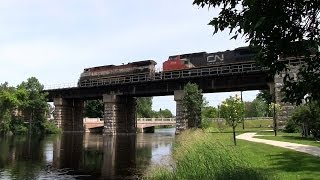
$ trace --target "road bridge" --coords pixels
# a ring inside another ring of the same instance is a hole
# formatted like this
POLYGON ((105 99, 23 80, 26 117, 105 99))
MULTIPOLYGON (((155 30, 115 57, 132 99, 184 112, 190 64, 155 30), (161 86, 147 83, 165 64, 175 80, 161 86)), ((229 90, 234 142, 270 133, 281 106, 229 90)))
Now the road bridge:
MULTIPOLYGON (((283 74, 276 75, 275 77, 270 77, 265 69, 259 67, 253 62, 249 63, 244 63, 228 65, 223 65, 198 69, 188 69, 176 71, 160 73, 153 77, 150 77, 145 74, 140 74, 132 75, 124 80, 114 78, 109 80, 97 81, 92 81, 77 87, 71 87, 55 89, 47 89, 49 101, 53 101, 56 109, 54 116, 59 127, 64 131, 83 131, 83 119, 82 114, 85 100, 96 99, 102 99, 104 103, 104 133, 111 135, 125 133, 136 133, 137 122, 135 114, 136 108, 136 97, 173 95, 176 102, 176 134, 188 127, 188 123, 185 117, 182 105, 183 89, 188 82, 195 83, 202 89, 203 93, 224 92, 235 91, 258 90, 268 89, 274 95, 276 102, 281 102, 282 96, 280 90, 283 85, 282 80, 283 74)), ((283 113, 279 113, 279 118, 288 118, 288 112, 293 107, 290 105, 285 105, 282 109, 283 113)), ((292 61, 292 67, 296 67, 301 61, 292 61)))
MULTIPOLYGON (((175 126, 176 124, 176 122, 175 118, 137 118, 137 132, 148 133, 153 133, 154 131, 155 126, 175 126)), ((102 132, 104 125, 104 121, 99 118, 84 118, 83 121, 83 127, 85 132, 102 132)))

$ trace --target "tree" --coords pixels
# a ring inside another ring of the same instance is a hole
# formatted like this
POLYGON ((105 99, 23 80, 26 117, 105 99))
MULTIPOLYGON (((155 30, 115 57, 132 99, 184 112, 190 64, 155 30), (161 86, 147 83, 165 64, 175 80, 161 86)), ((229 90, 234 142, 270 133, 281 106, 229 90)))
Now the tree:
POLYGON ((20 94, 18 96, 21 102, 19 106, 19 108, 22 112, 24 121, 28 121, 29 123, 29 128, 30 132, 37 133, 43 133, 46 131, 45 126, 47 119, 45 115, 48 110, 46 95, 47 94, 43 92, 43 85, 41 85, 37 78, 33 77, 29 78, 28 78, 26 82, 22 82, 19 86, 18 84, 17 90, 20 94))
POLYGON ((43 93, 43 87, 35 77, 30 77, 26 82, 22 82, 17 88, 8 86, 8 83, 0 84, 0 132, 6 132, 10 131, 15 134, 20 133, 26 133, 29 128, 30 133, 56 133, 59 131, 53 122, 48 122, 46 115, 48 111, 48 105, 46 99, 46 93, 43 93), (26 126, 26 122, 28 122, 28 127, 26 126))
POLYGON ((284 86, 282 90, 285 92, 285 101, 300 104, 302 99, 308 94, 310 99, 316 100, 320 99, 320 68, 320 53, 318 52, 318 46, 320 43, 320 20, 319 16, 320 10, 320 0, 295 0, 297 1, 288 0, 277 1, 265 0, 197 0, 192 3, 202 7, 207 6, 217 8, 221 8, 217 17, 214 17, 209 23, 214 29, 214 33, 228 29, 232 35, 231 39, 235 39, 240 35, 244 36, 257 53, 256 60, 263 66, 270 68, 270 76, 287 69, 287 61, 279 61, 280 58, 304 56, 305 65, 301 66, 296 80, 288 74, 284 78, 284 86))
POLYGON ((252 103, 253 102, 245 101, 244 104, 245 109, 244 114, 245 117, 255 117, 255 110, 252 103))
POLYGON ((102 101, 103 100, 90 100, 86 101, 84 112, 85 116, 85 117, 94 118, 101 118, 103 117, 104 109, 104 105, 102 101))
POLYGON ((202 117, 205 118, 217 118, 218 116, 218 112, 217 108, 210 106, 204 106, 202 109, 202 117))
POLYGON ((264 101, 257 97, 251 102, 244 102, 245 111, 244 113, 245 117, 261 117, 266 116, 268 112, 265 110, 268 109, 268 106, 264 101))
POLYGON ((273 126, 275 136, 277 136, 277 121, 276 117, 277 113, 281 110, 281 106, 280 105, 275 103, 271 103, 270 105, 269 103, 269 113, 270 111, 273 118, 273 125, 274 127, 273 126))
POLYGON ((185 107, 186 112, 186 116, 188 120, 188 126, 192 128, 196 128, 201 127, 201 110, 203 106, 204 102, 202 94, 202 92, 199 88, 197 84, 189 83, 185 85, 184 90, 184 96, 182 102, 184 109, 185 107))
POLYGON ((299 106, 293 114, 291 118, 291 121, 297 125, 301 127, 301 132, 303 137, 307 137, 311 135, 313 135, 316 139, 320 139, 320 104, 317 102, 307 102, 309 103, 299 106))
POLYGON ((170 110, 166 109, 162 110, 161 108, 159 111, 160 112, 153 112, 158 115, 157 116, 157 117, 162 118, 172 118, 173 116, 172 112, 170 110))
POLYGON ((221 116, 222 117, 225 119, 227 124, 232 127, 233 131, 233 136, 235 146, 236 144, 236 138, 235 129, 238 124, 238 123, 242 122, 242 119, 244 115, 244 103, 242 102, 241 101, 239 97, 233 97, 231 96, 224 101, 222 103, 220 106, 220 110, 221 116))
POLYGON ((16 106, 20 103, 19 102, 15 94, 15 88, 11 87, 8 86, 8 83, 5 83, 0 85, 0 132, 4 132, 5 133, 9 131, 10 131, 10 127, 12 116, 16 106))
POLYGON ((141 97, 137 98, 137 111, 136 109, 137 113, 137 117, 142 118, 149 118, 153 117, 154 113, 152 110, 152 97, 141 97))
POLYGON ((267 115, 267 111, 266 110, 268 106, 263 100, 257 97, 258 98, 255 98, 252 102, 253 106, 255 110, 255 117, 262 117, 267 115))
POLYGON ((257 98, 261 99, 267 106, 265 107, 266 109, 264 110, 268 113, 265 115, 270 116, 272 116, 268 106, 272 103, 272 95, 271 95, 269 90, 263 90, 259 91, 259 92, 257 96, 257 98))
POLYGON ((201 127, 202 129, 206 129, 210 127, 210 124, 213 122, 209 119, 213 118, 217 118, 218 116, 218 109, 214 107, 206 105, 208 104, 206 103, 205 102, 202 108, 201 114, 202 118, 201 127))

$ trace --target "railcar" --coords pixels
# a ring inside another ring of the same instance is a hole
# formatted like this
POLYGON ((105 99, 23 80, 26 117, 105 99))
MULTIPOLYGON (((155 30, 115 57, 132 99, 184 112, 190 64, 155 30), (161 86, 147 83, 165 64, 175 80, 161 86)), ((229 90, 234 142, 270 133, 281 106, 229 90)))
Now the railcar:
POLYGON ((144 75, 144 77, 146 77, 150 78, 154 76, 156 62, 153 60, 146 60, 142 61, 139 61, 121 65, 110 65, 94 67, 89 68, 85 68, 83 72, 81 73, 80 78, 78 82, 78 86, 82 87, 86 86, 97 85, 101 85, 108 84, 116 82, 127 82, 131 81, 130 78, 131 76, 139 74, 144 75))
POLYGON ((163 71, 171 71, 185 69, 196 68, 200 68, 210 66, 226 65, 229 64, 244 63, 253 61, 255 54, 249 47, 241 47, 239 48, 234 49, 236 50, 228 51, 224 51, 212 53, 201 52, 197 53, 185 54, 170 56, 169 57, 167 61, 163 62, 163 71))

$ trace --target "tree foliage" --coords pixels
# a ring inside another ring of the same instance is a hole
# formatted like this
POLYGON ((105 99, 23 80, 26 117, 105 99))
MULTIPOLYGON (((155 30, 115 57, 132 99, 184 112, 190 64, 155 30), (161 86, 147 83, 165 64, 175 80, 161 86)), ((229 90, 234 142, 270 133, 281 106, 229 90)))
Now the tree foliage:
MULTIPOLYGON (((171 111, 167 109, 156 111, 152 111, 152 97, 138 97, 137 100, 136 111, 138 119, 139 118, 172 118, 173 116, 171 111)), ((104 110, 104 105, 102 101, 100 100, 87 100, 86 103, 84 113, 85 111, 85 116, 91 118, 97 118, 95 117, 103 118, 104 110)))
POLYGON ((307 104, 299 106, 295 111, 292 116, 290 120, 291 121, 300 127, 302 134, 302 136, 307 137, 311 135, 313 135, 315 138, 320 139, 320 104, 317 102, 308 102, 307 104))
POLYGON ((278 58, 295 57, 304 55, 305 59, 306 65, 301 67, 299 72, 297 81, 293 81, 293 77, 291 77, 287 74, 284 78, 284 86, 283 90, 286 96, 285 101, 296 103, 300 104, 302 99, 308 94, 310 99, 320 100, 320 65, 319 52, 316 52, 320 43, 320 22, 319 18, 320 8, 320 0, 284 0, 280 1, 272 0, 194 0, 193 4, 203 7, 207 6, 216 8, 220 8, 219 14, 208 23, 214 27, 214 33, 228 29, 232 35, 231 39, 235 39, 240 35, 244 36, 250 44, 257 52, 257 61, 263 66, 270 68, 270 74, 274 75, 276 73, 287 69, 287 61, 279 61, 278 58), (311 55, 317 55, 311 59, 311 55))
POLYGON ((272 96, 269 90, 260 90, 259 93, 258 93, 256 98, 262 100, 266 105, 265 110, 267 114, 265 115, 268 116, 272 116, 270 111, 269 110, 269 106, 272 102, 272 96))
POLYGON ((157 111, 154 111, 154 116, 156 116, 158 118, 172 118, 173 116, 172 112, 168 109, 163 109, 165 110, 160 109, 157 113, 157 111))
POLYGON ((210 106, 205 106, 203 107, 202 108, 202 117, 205 118, 217 118, 218 116, 218 112, 217 108, 210 106))
POLYGON ((245 117, 262 117, 267 116, 269 111, 268 110, 268 104, 266 104, 263 100, 258 97, 251 102, 244 102, 245 111, 244 114, 245 117))
POLYGON ((48 122, 46 115, 48 111, 48 107, 46 99, 46 95, 43 91, 43 87, 35 77, 30 77, 27 81, 23 82, 15 88, 16 87, 9 87, 8 83, 0 84, 0 132, 8 132, 10 131, 14 133, 24 133, 29 130, 33 133, 41 133, 57 131, 56 127, 53 126, 53 124, 48 122), (47 128, 51 128, 50 130, 47 128))
POLYGON ((272 101, 271 105, 270 103, 268 107, 272 117, 273 116, 275 115, 273 114, 276 114, 282 109, 280 105, 281 104, 273 103, 272 101))
POLYGON ((154 114, 152 108, 152 97, 141 97, 137 98, 137 104, 136 108, 137 113, 137 117, 142 118, 149 118, 153 117, 154 114))
POLYGON ((85 117, 94 118, 103 118, 104 109, 104 105, 102 101, 103 100, 88 100, 87 102, 86 100, 84 112, 85 117))
POLYGON ((45 116, 48 111, 48 107, 45 93, 43 93, 43 85, 41 85, 37 78, 33 77, 29 78, 28 78, 26 82, 22 82, 17 88, 17 91, 19 94, 20 99, 21 103, 19 108, 22 112, 24 117, 23 117, 25 121, 29 121, 31 127, 33 132, 41 133, 46 131, 45 130, 44 124, 47 119, 47 117, 45 116))
POLYGON ((185 107, 186 112, 186 116, 188 120, 188 126, 193 128, 194 127, 196 128, 201 127, 201 110, 203 106, 204 102, 202 94, 202 92, 199 88, 197 84, 189 83, 185 85, 184 90, 184 96, 182 102, 184 109, 185 107))
POLYGON ((224 101, 222 103, 220 106, 220 110, 221 116, 222 117, 225 119, 227 124, 232 127, 233 131, 234 142, 236 146, 236 144, 235 129, 238 124, 238 123, 242 122, 242 121, 244 114, 244 104, 240 99, 239 97, 233 97, 231 96, 224 101))

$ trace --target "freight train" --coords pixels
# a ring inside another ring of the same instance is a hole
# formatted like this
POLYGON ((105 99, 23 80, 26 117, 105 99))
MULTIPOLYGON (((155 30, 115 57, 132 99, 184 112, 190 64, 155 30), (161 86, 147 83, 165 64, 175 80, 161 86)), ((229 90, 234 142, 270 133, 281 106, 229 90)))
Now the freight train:
POLYGON ((129 63, 124 65, 111 65, 88 68, 84 69, 84 70, 79 79, 78 86, 82 87, 86 86, 99 85, 121 82, 132 82, 133 78, 138 75, 143 75, 147 81, 147 79, 151 80, 157 77, 161 79, 161 74, 168 72, 181 70, 186 69, 196 69, 200 68, 227 65, 249 63, 253 62, 255 54, 249 47, 242 47, 229 51, 229 50, 220 52, 210 53, 202 52, 196 53, 184 54, 169 56, 168 60, 164 61, 162 66, 163 72, 156 72, 155 69, 156 62, 152 60, 148 60, 129 63))

